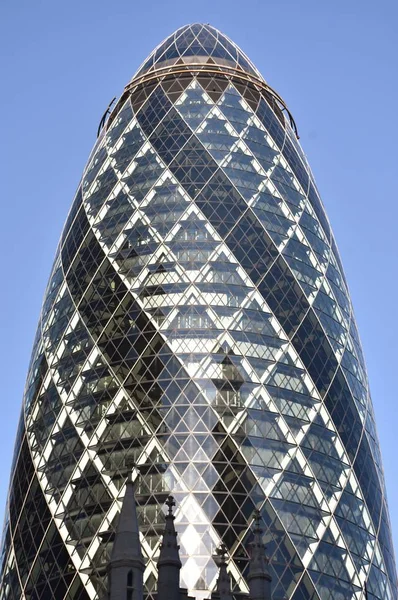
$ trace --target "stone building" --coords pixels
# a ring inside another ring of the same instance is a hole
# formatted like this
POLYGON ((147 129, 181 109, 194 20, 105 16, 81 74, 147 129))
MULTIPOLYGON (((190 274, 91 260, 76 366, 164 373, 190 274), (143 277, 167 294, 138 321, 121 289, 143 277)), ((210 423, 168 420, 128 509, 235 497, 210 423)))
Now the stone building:
MULTIPOLYGON (((133 482, 128 478, 124 498, 115 533, 112 552, 108 567, 108 600, 144 600, 143 572, 146 568, 142 553, 133 482)), ((180 587, 180 570, 182 565, 179 554, 179 547, 174 522, 175 518, 172 511, 175 502, 173 497, 169 496, 166 501, 168 510, 165 516, 165 523, 157 566, 158 576, 156 593, 152 595, 158 600, 193 600, 186 589, 180 587)), ((248 579, 249 595, 239 594, 239 598, 250 600, 272 600, 271 587, 271 578, 262 537, 263 531, 260 526, 261 518, 259 510, 254 513, 253 541, 250 546, 250 560, 248 579)), ((216 587, 211 596, 211 600, 233 600, 230 577, 227 568, 227 549, 222 543, 216 551, 219 570, 216 587)))

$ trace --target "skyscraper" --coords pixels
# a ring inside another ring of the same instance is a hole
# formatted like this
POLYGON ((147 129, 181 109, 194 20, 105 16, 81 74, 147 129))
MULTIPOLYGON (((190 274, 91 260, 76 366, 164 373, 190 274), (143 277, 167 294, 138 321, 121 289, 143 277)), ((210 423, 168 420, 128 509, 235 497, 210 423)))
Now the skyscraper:
POLYGON ((102 600, 114 530, 132 463, 141 470, 136 489, 146 568, 144 575, 147 592, 154 591, 160 532, 165 521, 160 506, 171 491, 177 500, 176 523, 181 546, 182 582, 196 597, 207 596, 217 580, 214 548, 224 541, 231 557, 229 568, 235 591, 247 592, 247 554, 253 510, 258 507, 265 527, 264 540, 270 560, 274 600, 397 600, 396 576, 380 455, 364 362, 341 261, 310 168, 297 140, 296 124, 285 103, 234 43, 209 25, 196 24, 181 28, 159 45, 136 73, 104 123, 82 177, 59 244, 45 297, 33 349, 15 450, 3 542, 0 600, 29 599, 102 600))

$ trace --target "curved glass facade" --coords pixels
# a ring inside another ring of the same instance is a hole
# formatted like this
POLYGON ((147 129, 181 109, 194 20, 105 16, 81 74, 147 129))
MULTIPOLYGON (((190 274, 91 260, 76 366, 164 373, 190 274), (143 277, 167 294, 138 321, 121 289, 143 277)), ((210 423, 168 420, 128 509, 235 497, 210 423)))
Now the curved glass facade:
POLYGON ((127 473, 135 463, 141 471, 136 494, 147 566, 144 576, 148 593, 156 589, 155 568, 164 518, 160 506, 171 491, 177 500, 176 520, 183 564, 181 585, 197 597, 207 597, 218 576, 213 552, 222 539, 231 554, 229 568, 235 591, 246 592, 247 554, 253 510, 259 507, 265 526, 264 540, 270 560, 274 600, 397 600, 396 576, 380 454, 364 362, 349 295, 336 245, 310 170, 283 105, 248 60, 230 40, 209 26, 191 25, 177 31, 154 51, 129 85, 96 142, 66 222, 45 296, 30 367, 15 451, 3 542, 1 600, 42 599, 95 600, 102 597, 115 520, 120 510, 127 473))

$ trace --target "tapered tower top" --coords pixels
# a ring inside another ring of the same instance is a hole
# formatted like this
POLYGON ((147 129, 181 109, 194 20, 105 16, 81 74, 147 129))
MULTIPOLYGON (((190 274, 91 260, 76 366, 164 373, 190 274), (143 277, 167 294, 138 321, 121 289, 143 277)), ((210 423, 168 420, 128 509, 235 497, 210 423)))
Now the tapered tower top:
MULTIPOLYGON (((285 102, 277 92, 269 85, 251 61, 235 43, 220 31, 208 24, 195 23, 179 28, 156 47, 142 64, 125 88, 124 92, 110 114, 108 126, 112 123, 114 117, 118 112, 128 96, 137 91, 141 91, 142 87, 150 82, 169 80, 180 76, 184 78, 187 74, 202 74, 206 77, 217 76, 229 81, 235 81, 244 86, 248 85, 257 90, 262 90, 268 98, 283 124, 284 118, 281 111, 285 111, 291 126, 298 138, 297 128, 294 119, 285 102)), ((142 102, 133 102, 133 106, 136 110, 142 102)), ((220 88, 216 85, 215 92, 220 88)), ((250 102, 250 98, 245 98, 250 102)))
POLYGON ((134 560, 140 562, 143 560, 139 535, 139 530, 136 509, 136 505, 134 493, 134 483, 129 479, 126 483, 126 489, 116 531, 111 560, 111 564, 123 560, 134 560))
POLYGON ((235 43, 224 34, 208 24, 195 23, 186 25, 178 29, 157 46, 135 74, 134 79, 139 76, 175 65, 204 64, 215 64, 245 72, 262 80, 262 76, 250 60, 235 43))

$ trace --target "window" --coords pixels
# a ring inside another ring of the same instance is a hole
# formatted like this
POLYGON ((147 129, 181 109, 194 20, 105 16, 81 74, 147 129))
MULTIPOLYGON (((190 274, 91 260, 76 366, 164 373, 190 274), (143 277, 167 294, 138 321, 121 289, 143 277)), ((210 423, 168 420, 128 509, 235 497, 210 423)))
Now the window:
POLYGON ((133 574, 132 570, 130 570, 127 575, 127 585, 126 596, 126 600, 132 600, 133 598, 133 574))

